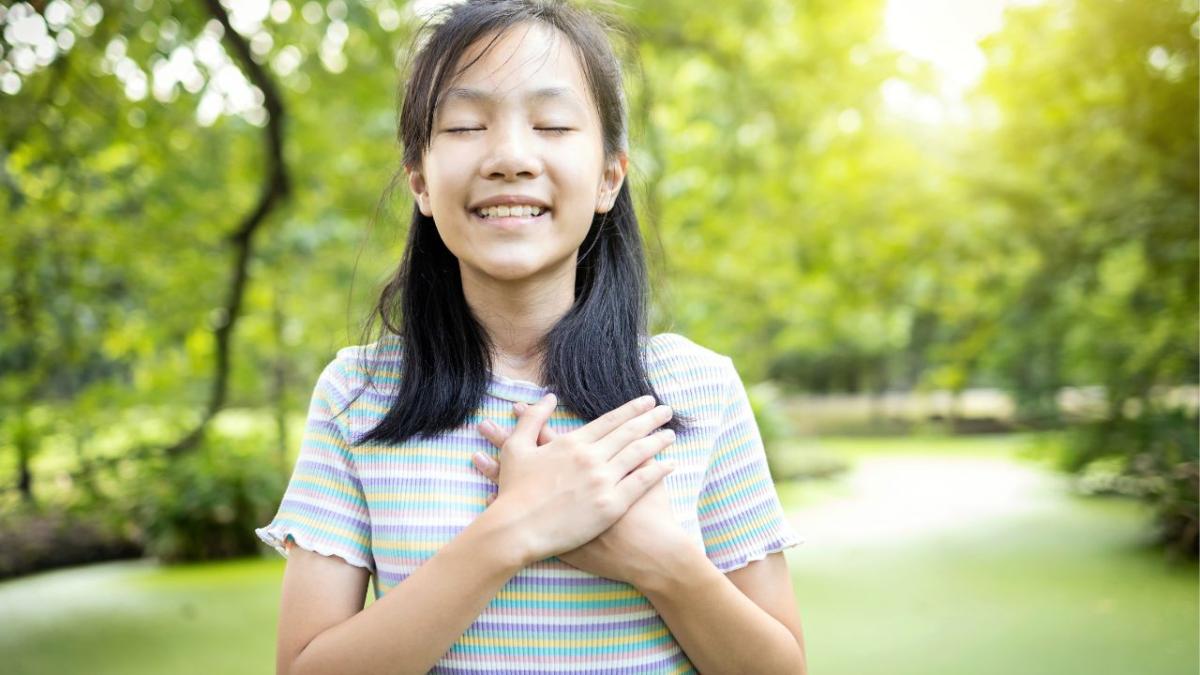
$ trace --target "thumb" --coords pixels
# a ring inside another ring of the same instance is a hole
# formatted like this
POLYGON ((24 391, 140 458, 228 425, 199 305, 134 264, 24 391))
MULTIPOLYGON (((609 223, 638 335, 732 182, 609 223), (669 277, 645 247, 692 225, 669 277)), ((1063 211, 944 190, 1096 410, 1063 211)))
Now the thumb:
MULTIPOLYGON (((537 440, 538 445, 544 445, 552 441, 558 437, 558 433, 554 431, 547 422, 539 432, 537 440)), ((514 408, 518 416, 522 415, 530 408, 525 402, 515 402, 514 408)))

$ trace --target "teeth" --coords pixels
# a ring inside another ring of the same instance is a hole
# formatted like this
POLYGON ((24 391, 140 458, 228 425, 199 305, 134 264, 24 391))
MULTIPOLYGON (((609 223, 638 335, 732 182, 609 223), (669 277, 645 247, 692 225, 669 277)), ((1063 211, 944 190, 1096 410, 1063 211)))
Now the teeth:
POLYGON ((480 216, 485 218, 504 217, 535 217, 542 214, 543 209, 539 207, 527 205, 505 205, 501 206, 495 206, 485 207, 476 211, 480 216))

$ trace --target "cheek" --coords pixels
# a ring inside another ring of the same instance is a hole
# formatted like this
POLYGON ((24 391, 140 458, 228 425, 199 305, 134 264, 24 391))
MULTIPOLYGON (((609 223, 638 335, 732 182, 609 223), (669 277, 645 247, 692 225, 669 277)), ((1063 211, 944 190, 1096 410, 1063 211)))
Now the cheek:
POLYGON ((583 209, 593 212, 602 176, 602 163, 592 147, 581 147, 564 155, 574 159, 556 163, 556 180, 560 191, 559 198, 569 203, 569 208, 576 213, 583 209))

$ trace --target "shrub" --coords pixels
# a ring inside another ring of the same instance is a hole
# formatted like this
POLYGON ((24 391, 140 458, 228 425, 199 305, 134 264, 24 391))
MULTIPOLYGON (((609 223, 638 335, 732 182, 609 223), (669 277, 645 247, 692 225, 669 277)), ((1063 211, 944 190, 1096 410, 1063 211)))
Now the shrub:
POLYGON ((271 518, 281 498, 287 479, 277 463, 264 449, 272 446, 267 439, 256 436, 236 438, 221 437, 210 431, 210 437, 192 454, 169 461, 159 459, 143 464, 132 515, 142 531, 148 553, 166 562, 207 560, 252 555, 260 551, 254 529, 271 518))
POLYGON ((1062 468, 1081 474, 1080 486, 1083 490, 1098 494, 1118 494, 1146 501, 1153 506, 1157 540, 1174 554, 1195 558, 1200 554, 1200 440, 1197 434, 1197 417, 1188 411, 1176 409, 1150 411, 1137 416, 1103 420, 1081 425, 1070 436, 1061 460, 1062 468))
POLYGON ((144 553, 140 543, 128 537, 122 528, 114 527, 110 519, 101 514, 85 514, 59 507, 49 507, 44 509, 23 507, 3 513, 0 523, 0 579, 67 566, 139 557, 144 553))

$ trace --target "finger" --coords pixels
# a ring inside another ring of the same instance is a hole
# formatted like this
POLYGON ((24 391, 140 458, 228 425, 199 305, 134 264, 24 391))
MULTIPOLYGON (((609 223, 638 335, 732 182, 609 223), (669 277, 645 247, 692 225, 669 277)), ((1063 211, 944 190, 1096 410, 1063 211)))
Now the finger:
POLYGON ((500 448, 510 435, 510 433, 500 428, 489 420, 485 420, 478 424, 476 428, 483 437, 493 444, 494 447, 500 448))
POLYGON ((640 498, 674 469, 675 465, 670 461, 661 462, 654 460, 649 460, 640 467, 630 473, 616 485, 615 489, 626 509, 640 498))
POLYGON ((669 429, 664 429, 627 445, 611 459, 610 464, 617 475, 623 477, 633 471, 642 467, 664 449, 674 443, 675 433, 669 429))
MULTIPOLYGON (((538 445, 544 445, 554 440, 559 434, 553 430, 549 423, 544 425, 539 433, 538 440, 538 445)), ((515 402, 514 409, 518 416, 522 415, 529 407, 525 402, 515 402)))
POLYGON ((557 397, 552 393, 548 393, 519 417, 516 427, 509 436, 509 440, 515 440, 532 445, 536 445, 537 438, 541 428, 551 416, 557 404, 557 397))
POLYGON ((606 448, 608 453, 602 453, 605 458, 610 459, 627 446, 634 442, 644 438, 659 427, 669 421, 673 415, 673 411, 669 405, 660 405, 651 410, 623 423, 600 440, 606 448))
POLYGON ((604 437, 622 424, 653 407, 655 400, 653 396, 647 395, 631 401, 599 417, 571 433, 578 435, 583 442, 594 442, 604 437))
POLYGON ((484 475, 492 481, 497 482, 500 468, 498 462, 481 452, 477 452, 472 457, 472 462, 477 469, 484 475))

